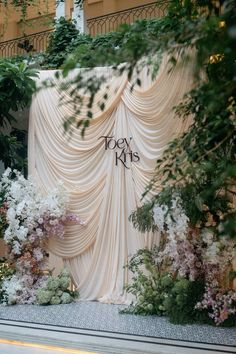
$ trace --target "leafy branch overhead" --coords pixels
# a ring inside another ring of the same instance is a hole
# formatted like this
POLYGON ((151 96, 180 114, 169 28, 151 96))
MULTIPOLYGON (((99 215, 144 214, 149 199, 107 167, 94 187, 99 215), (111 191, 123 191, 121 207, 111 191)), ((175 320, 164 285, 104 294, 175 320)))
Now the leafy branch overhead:
POLYGON ((16 64, 13 63, 9 60, 1 60, 0 63, 0 126, 4 126, 5 123, 12 123, 15 119, 11 112, 11 110, 15 112, 26 107, 30 103, 32 95, 35 90, 35 83, 34 78, 37 77, 35 70, 29 68, 27 64, 23 62, 16 64))
POLYGON ((179 194, 182 199, 184 208, 193 226, 202 227, 207 226, 213 228, 218 235, 236 237, 236 219, 235 206, 233 202, 235 194, 236 166, 235 156, 236 124, 235 110, 236 106, 236 30, 235 25, 236 15, 234 2, 229 0, 224 2, 220 12, 211 1, 204 2, 204 13, 200 6, 195 8, 194 3, 190 1, 183 6, 175 1, 175 19, 179 23, 172 32, 166 44, 166 49, 172 51, 173 47, 178 47, 182 49, 192 47, 196 48, 196 59, 198 79, 195 87, 179 106, 175 108, 176 115, 183 119, 191 115, 194 121, 187 132, 177 139, 171 142, 161 158, 157 162, 155 175, 143 195, 147 195, 152 188, 161 181, 162 191, 153 197, 152 202, 137 210, 131 215, 131 219, 137 227, 145 231, 152 227, 153 204, 168 204, 175 193, 179 194), (143 214, 149 214, 150 223, 143 224, 143 214))
MULTIPOLYGON (((162 187, 162 191, 153 197, 150 202, 132 214, 131 219, 138 228, 143 231, 153 228, 152 208, 155 203, 169 204, 173 194, 178 193, 181 197, 188 216, 193 226, 213 226, 219 235, 228 235, 232 237, 236 235, 236 220, 235 209, 232 204, 235 193, 234 187, 236 175, 235 150, 236 61, 236 12, 233 0, 218 2, 209 0, 197 1, 185 0, 187 1, 172 0, 166 16, 153 20, 142 20, 130 25, 122 25, 118 31, 92 38, 88 36, 81 35, 71 42, 66 51, 71 53, 62 66, 63 76, 67 76, 69 72, 75 68, 87 67, 88 70, 96 66, 112 66, 118 76, 126 70, 128 78, 132 78, 134 73, 138 74, 142 66, 148 66, 155 78, 160 62, 160 53, 165 52, 169 53, 172 64, 176 64, 177 54, 186 55, 191 51, 195 54, 196 63, 195 72, 196 83, 194 89, 186 96, 184 101, 176 108, 176 119, 184 119, 191 114, 193 123, 187 132, 177 139, 171 142, 162 157, 158 160, 155 175, 144 194, 146 196, 153 187, 162 187)), ((88 82, 79 75, 72 81, 78 90, 71 90, 70 98, 74 105, 75 114, 65 124, 65 128, 69 130, 75 122, 75 116, 80 114, 82 104, 82 98, 78 93, 81 89, 89 93, 91 98, 88 109, 88 119, 81 122, 79 127, 84 134, 92 116, 90 109, 94 101, 94 96, 102 83, 92 77, 88 82)), ((101 109, 107 104, 105 96, 101 109)), ((138 77, 134 84, 141 84, 138 77)))
POLYGON ((13 63, 9 60, 2 59, 0 62, 0 137, 1 159, 3 161, 5 168, 11 167, 20 169, 25 166, 26 151, 25 132, 14 129, 12 127, 16 121, 14 113, 27 107, 30 103, 32 95, 35 91, 36 86, 34 79, 37 75, 35 70, 29 68, 27 64, 23 62, 19 63, 13 63))
MULTIPOLYGON (((92 68, 96 66, 112 66, 116 74, 121 75, 125 70, 129 78, 138 73, 142 66, 148 66, 154 77, 158 70, 161 52, 169 52, 172 64, 176 64, 176 53, 187 54, 191 50, 196 54, 195 87, 186 97, 184 101, 176 108, 176 119, 192 116, 193 122, 188 131, 176 140, 172 141, 157 164, 155 175, 146 190, 145 195, 157 185, 163 188, 161 192, 153 197, 149 202, 132 214, 131 218, 135 225, 143 231, 154 227, 152 213, 153 205, 157 203, 168 205, 176 191, 181 197, 187 214, 192 224, 196 226, 207 225, 214 228, 219 235, 235 236, 236 226, 235 209, 232 203, 235 193, 236 164, 235 159, 235 137, 236 61, 236 12, 233 0, 227 0, 220 3, 211 0, 191 1, 171 0, 166 16, 152 20, 142 20, 130 25, 122 25, 118 31, 92 38, 88 35, 79 34, 72 21, 69 23, 62 19, 58 23, 44 59, 44 68, 62 68, 62 74, 65 78, 73 68, 92 68)), ((84 80, 79 74, 72 82, 76 89, 70 91, 70 99, 74 106, 74 114, 65 123, 65 127, 68 131, 75 123, 75 116, 79 115, 83 104, 79 91, 83 90, 90 95, 87 119, 80 122, 78 127, 84 135, 92 117, 91 108, 94 103, 94 97, 105 78, 84 80)), ((103 101, 99 103, 102 111, 106 105, 107 95, 103 95, 103 101)), ((134 84, 141 84, 138 77, 134 84)))
MULTIPOLYGON (((232 203, 235 193, 234 189, 236 174, 235 150, 236 64, 236 12, 233 0, 218 2, 209 0, 197 1, 185 0, 187 1, 172 0, 166 16, 153 20, 142 20, 130 25, 122 25, 118 31, 92 38, 88 36, 80 35, 72 41, 66 51, 71 53, 62 66, 62 75, 66 77, 70 71, 76 68, 86 67, 90 69, 96 66, 112 66, 116 74, 121 75, 125 70, 129 78, 138 73, 142 66, 148 66, 155 78, 160 62, 160 53, 165 52, 169 53, 172 64, 176 64, 177 54, 186 55, 191 51, 195 54, 196 62, 195 75, 196 81, 194 89, 186 96, 184 101, 176 108, 176 119, 185 119, 189 114, 193 117, 193 122, 188 131, 178 138, 170 143, 167 149, 157 164, 155 175, 143 195, 147 195, 156 185, 163 188, 161 192, 153 197, 150 201, 131 215, 131 219, 137 228, 143 231, 153 228, 152 208, 155 203, 168 205, 173 195, 177 193, 181 196, 187 214, 192 225, 200 227, 207 225, 214 228, 219 235, 227 235, 234 237, 236 233, 236 220, 235 209, 232 203)), ((69 130, 75 122, 75 116, 80 114, 82 104, 82 98, 78 93, 81 89, 90 94, 90 100, 87 120, 80 122, 79 127, 84 134, 92 116, 90 108, 93 104, 95 95, 103 81, 92 77, 88 82, 79 75, 72 81, 77 89, 70 92, 71 101, 74 105, 75 114, 66 121, 65 128, 69 130)), ((105 96, 100 108, 104 109, 106 102, 105 96)), ((139 77, 134 84, 140 84, 139 77)))

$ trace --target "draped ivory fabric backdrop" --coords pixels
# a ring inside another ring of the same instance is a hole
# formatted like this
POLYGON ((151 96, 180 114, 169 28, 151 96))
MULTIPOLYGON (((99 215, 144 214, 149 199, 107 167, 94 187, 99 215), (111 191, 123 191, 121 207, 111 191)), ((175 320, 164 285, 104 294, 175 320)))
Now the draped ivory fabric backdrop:
MULTIPOLYGON (((64 239, 50 241, 49 251, 63 260, 66 267, 70 270, 75 284, 79 290, 81 299, 118 303, 126 302, 123 288, 129 277, 128 270, 122 267, 127 263, 128 257, 141 248, 148 247, 160 240, 158 234, 140 234, 128 220, 129 215, 140 205, 140 198, 153 173, 156 162, 171 139, 186 128, 186 124, 174 116, 173 107, 179 103, 185 93, 191 89, 193 68, 190 64, 178 66, 169 73, 168 57, 163 57, 157 78, 152 82, 145 72, 142 73, 142 86, 131 91, 131 84, 125 75, 117 78, 111 68, 96 68, 86 75, 107 76, 109 90, 105 83, 96 96, 93 111, 93 118, 83 140, 79 131, 75 130, 71 138, 64 134, 63 125, 65 118, 73 114, 73 104, 59 105, 60 93, 58 81, 54 87, 40 90, 33 99, 30 114, 29 137, 29 174, 33 175, 44 192, 56 186, 59 180, 63 181, 70 195, 69 210, 76 213, 86 222, 86 226, 69 225, 64 239), (106 92, 108 95, 105 110, 101 111, 97 105, 106 92), (114 149, 115 142, 122 138, 127 140, 120 140, 114 149), (101 138, 101 136, 109 136, 114 138, 101 138), (125 168, 124 163, 124 152, 126 156, 125 168)), ((55 71, 40 71, 39 83, 48 78, 53 79, 55 71)), ((86 118, 87 109, 83 108, 78 120, 86 118)), ((84 101, 87 102, 89 97, 84 94, 84 101)), ((69 91, 65 94, 70 98, 69 91)))

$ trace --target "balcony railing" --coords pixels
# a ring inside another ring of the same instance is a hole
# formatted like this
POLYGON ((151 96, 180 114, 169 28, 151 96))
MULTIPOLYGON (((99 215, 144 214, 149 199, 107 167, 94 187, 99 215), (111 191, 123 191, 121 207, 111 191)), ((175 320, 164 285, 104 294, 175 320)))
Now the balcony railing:
POLYGON ((98 34, 104 34, 109 32, 114 31, 122 24, 130 24, 134 22, 139 19, 152 19, 164 16, 166 13, 168 5, 168 0, 163 0, 161 1, 156 1, 152 3, 145 5, 140 6, 117 12, 106 15, 93 18, 87 20, 87 29, 90 35, 94 36, 98 34))
POLYGON ((45 31, 26 36, 18 38, 13 40, 5 41, 0 43, 0 57, 5 58, 6 58, 23 55, 29 53, 36 53, 45 52, 47 48, 49 40, 50 34, 51 34, 53 30, 48 30, 46 31, 45 31))
MULTIPOLYGON (((159 0, 146 5, 136 7, 99 17, 93 18, 87 20, 87 31, 93 36, 110 32, 115 30, 122 24, 130 24, 139 19, 151 19, 161 17, 165 15, 168 7, 168 0, 159 0)), ((47 48, 50 36, 53 30, 54 29, 49 30, 7 41, 1 42, 0 45, 0 57, 6 58, 23 55, 29 53, 36 53, 45 52, 47 48)))

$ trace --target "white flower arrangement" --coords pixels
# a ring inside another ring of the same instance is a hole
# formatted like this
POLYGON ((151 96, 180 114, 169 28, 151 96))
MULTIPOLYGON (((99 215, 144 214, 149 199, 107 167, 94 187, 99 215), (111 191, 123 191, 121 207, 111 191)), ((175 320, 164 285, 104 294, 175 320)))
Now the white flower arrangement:
POLYGON ((15 267, 16 273, 12 278, 3 280, 4 304, 27 303, 34 303, 36 299, 36 292, 46 279, 43 274, 47 261, 47 254, 45 248, 47 240, 52 237, 64 238, 65 229, 65 223, 69 221, 84 225, 84 222, 76 215, 67 213, 67 207, 68 197, 63 185, 59 182, 58 187, 45 196, 40 192, 32 178, 26 179, 16 170, 12 171, 8 168, 3 175, 0 184, 0 195, 4 195, 4 204, 7 210, 6 215, 6 226, 4 234, 4 239, 8 247, 8 261, 15 267), (27 287, 27 292, 24 288, 27 287))
POLYGON ((201 230, 192 228, 182 206, 180 197, 174 195, 170 208, 166 205, 155 205, 153 209, 153 220, 159 231, 165 234, 167 243, 166 241, 164 248, 157 256, 157 263, 161 264, 165 260, 170 260, 168 272, 175 274, 193 281, 200 278, 204 279, 206 286, 202 301, 196 304, 195 308, 199 310, 207 309, 209 317, 218 325, 222 323, 232 315, 235 315, 236 292, 229 290, 225 290, 221 288, 219 280, 224 272, 227 272, 235 257, 236 249, 231 240, 225 236, 220 238, 218 237, 213 223, 207 222, 201 230))

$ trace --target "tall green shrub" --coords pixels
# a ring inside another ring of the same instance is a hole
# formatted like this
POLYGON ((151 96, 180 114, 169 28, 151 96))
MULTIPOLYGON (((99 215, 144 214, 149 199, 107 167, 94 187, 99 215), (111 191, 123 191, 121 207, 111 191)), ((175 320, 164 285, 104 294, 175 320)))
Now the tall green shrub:
POLYGON ((0 159, 4 164, 4 168, 8 167, 20 169, 24 168, 26 154, 25 133, 11 127, 16 123, 16 119, 13 113, 26 108, 30 103, 32 96, 36 89, 36 87, 34 79, 37 75, 36 71, 29 68, 25 62, 13 63, 9 60, 2 59, 0 62, 0 159))
POLYGON ((79 35, 79 31, 76 28, 75 22, 70 20, 66 20, 63 16, 55 24, 55 29, 52 33, 50 37, 49 44, 46 53, 45 57, 44 66, 53 69, 59 68, 63 63, 68 54, 68 48, 72 41, 79 35))

